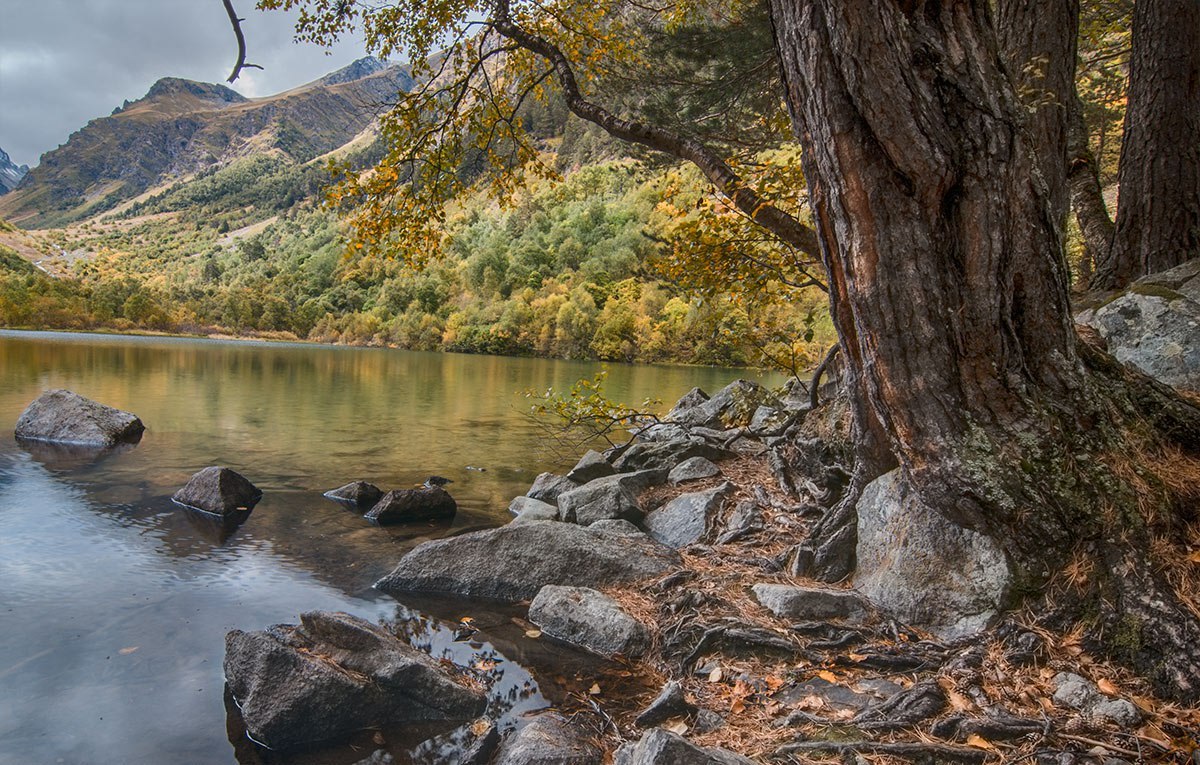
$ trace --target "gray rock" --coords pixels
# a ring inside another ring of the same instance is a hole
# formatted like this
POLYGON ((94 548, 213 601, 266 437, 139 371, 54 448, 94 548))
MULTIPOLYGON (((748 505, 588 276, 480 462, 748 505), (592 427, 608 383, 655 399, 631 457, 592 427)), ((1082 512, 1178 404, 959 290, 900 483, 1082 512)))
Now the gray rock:
POLYGON ((622 519, 632 521, 641 521, 643 514, 635 493, 618 482, 607 482, 595 481, 561 495, 559 499, 560 518, 564 521, 586 526, 601 520, 622 519))
POLYGON ((658 576, 681 564, 678 554, 646 538, 627 537, 588 529, 574 524, 551 522, 529 522, 422 543, 404 556, 394 570, 374 586, 387 593, 418 592, 446 593, 514 602, 534 597, 543 586, 549 584, 596 587, 658 576))
POLYGON ((598 478, 614 474, 616 471, 603 455, 593 450, 589 450, 567 474, 567 478, 577 483, 583 484, 598 478))
POLYGON ((464 752, 458 765, 488 765, 501 742, 501 736, 499 728, 495 723, 489 723, 485 732, 477 736, 473 742, 464 752))
POLYGON ((401 489, 389 491, 363 516, 371 521, 383 525, 448 519, 453 518, 457 510, 457 504, 450 494, 440 487, 422 487, 413 489, 401 489))
POLYGON ((856 589, 880 609, 909 624, 926 629, 946 640, 976 633, 992 621, 1007 600, 1011 576, 1002 549, 988 537, 955 524, 923 504, 916 495, 906 489, 897 469, 880 477, 866 486, 857 505, 858 527, 856 589))
POLYGON ((1054 676, 1055 691, 1052 698, 1055 704, 1086 712, 1105 700, 1095 683, 1077 674, 1065 672, 1060 672, 1054 676))
POLYGON ((793 414, 785 410, 769 406, 760 406, 755 411, 749 423, 748 427, 751 432, 759 436, 772 436, 779 435, 791 425, 795 418, 793 414))
POLYGON ((707 532, 713 518, 720 510, 726 498, 734 489, 733 483, 726 482, 720 486, 706 491, 688 493, 678 496, 659 509, 647 515, 644 523, 647 533, 653 538, 664 544, 677 549, 701 540, 707 532))
POLYGON ((636 433, 639 441, 665 441, 686 440, 690 434, 688 430, 682 426, 670 423, 657 423, 640 428, 636 433))
POLYGON ((545 634, 604 655, 620 654, 630 658, 641 657, 650 646, 651 637, 646 627, 623 610, 615 600, 591 588, 548 585, 540 590, 530 605, 528 619, 541 628, 545 634))
POLYGON ((783 405, 776 397, 761 385, 752 381, 736 380, 728 385, 708 400, 693 406, 674 410, 667 415, 667 420, 681 425, 706 427, 716 429, 723 429, 748 426, 756 411, 762 406, 768 406, 775 409, 782 409, 783 405))
POLYGON ((1175 291, 1192 300, 1200 302, 1200 259, 1192 259, 1174 268, 1158 273, 1145 276, 1137 280, 1136 285, 1149 286, 1159 286, 1175 291))
POLYGON ((724 749, 716 748, 705 749, 695 745, 678 735, 661 728, 655 728, 648 731, 638 740, 624 743, 614 754, 614 765, 754 765, 754 761, 724 749))
MULTIPOLYGON (((1200 274, 1185 280, 1170 277, 1178 268, 1168 272, 1143 278, 1130 287, 1127 292, 1088 315, 1080 315, 1080 320, 1096 329, 1104 338, 1112 355, 1123 363, 1130 364, 1162 382, 1178 388, 1200 391, 1200 295, 1200 274)), ((1196 260, 1179 268, 1196 269, 1196 260)))
POLYGON ((694 457, 704 457, 712 461, 717 461, 730 458, 732 454, 726 450, 711 445, 699 438, 679 441, 651 442, 632 444, 614 463, 614 467, 621 472, 652 470, 670 471, 684 461, 694 457))
POLYGON ((1092 716, 1112 723, 1124 729, 1134 729, 1142 722, 1142 714, 1134 704, 1124 699, 1113 699, 1103 701, 1091 707, 1090 712, 1092 716))
POLYGON ((660 693, 635 719, 635 724, 639 727, 649 727, 657 725, 669 719, 691 715, 697 711, 697 707, 688 701, 682 687, 678 681, 670 681, 663 688, 660 693))
POLYGON ((680 398, 674 405, 664 419, 668 421, 672 421, 676 420, 679 414, 685 411, 692 409, 705 403, 710 399, 709 395, 699 387, 694 387, 680 398))
POLYGON ((558 520, 559 509, 552 504, 525 496, 514 498, 509 506, 509 511, 514 515, 524 520, 558 520))
POLYGON ((670 471, 668 478, 669 483, 676 485, 690 481, 713 477, 721 474, 720 468, 708 458, 701 456, 696 456, 683 461, 670 471))
POLYGON ((323 496, 336 501, 353 504, 362 507, 369 507, 375 505, 384 493, 376 486, 368 482, 359 480, 329 491, 324 492, 323 496))
POLYGON ((345 613, 312 612, 301 615, 301 625, 279 625, 257 632, 232 631, 227 634, 224 673, 230 690, 237 701, 251 737, 274 750, 338 738, 362 728, 413 721, 466 721, 480 715, 487 704, 483 690, 466 684, 427 655, 405 643, 382 628, 345 613))
POLYGON ((625 536, 646 536, 644 532, 631 522, 621 519, 610 519, 595 522, 588 527, 590 530, 600 532, 625 536))
POLYGON ((743 500, 738 502, 725 524, 717 540, 717 544, 725 544, 734 541, 762 528, 762 510, 754 500, 743 500))
POLYGON ((725 719, 717 712, 707 709, 700 709, 697 713, 693 730, 697 733, 705 733, 717 730, 724 726, 726 723, 725 719))
POLYGON ((394 765, 395 761, 394 757, 389 753, 384 750, 375 750, 372 754, 365 758, 356 762, 354 765, 394 765))
POLYGON ((224 467, 210 466, 194 474, 185 485, 172 496, 172 501, 190 508, 220 515, 226 515, 241 511, 252 509, 262 497, 262 492, 243 476, 235 471, 224 467))
POLYGON ((559 495, 576 487, 579 485, 565 477, 546 472, 538 475, 534 482, 526 493, 528 497, 550 503, 556 503, 559 495))
POLYGON ((93 401, 68 390, 57 389, 47 391, 30 403, 20 416, 15 427, 15 438, 104 448, 122 443, 137 443, 145 429, 140 419, 134 415, 93 401))
POLYGON ((572 725, 560 715, 551 713, 538 716, 506 740, 498 753, 492 765, 601 765, 603 753, 584 728, 572 725))
POLYGON ((860 596, 853 591, 829 588, 760 583, 751 588, 758 602, 779 618, 794 620, 812 620, 839 619, 855 624, 861 624, 869 618, 869 609, 860 596))

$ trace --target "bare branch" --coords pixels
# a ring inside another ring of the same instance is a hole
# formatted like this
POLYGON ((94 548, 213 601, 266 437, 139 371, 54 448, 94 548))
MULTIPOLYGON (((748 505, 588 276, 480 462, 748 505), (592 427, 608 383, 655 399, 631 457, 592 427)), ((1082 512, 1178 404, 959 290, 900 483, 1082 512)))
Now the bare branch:
POLYGON ((232 4, 232 0, 222 0, 231 24, 234 31, 238 47, 237 59, 231 74, 226 81, 232 83, 237 80, 243 69, 248 68, 263 69, 262 66, 246 62, 246 41, 241 26, 242 19, 238 17, 232 4))

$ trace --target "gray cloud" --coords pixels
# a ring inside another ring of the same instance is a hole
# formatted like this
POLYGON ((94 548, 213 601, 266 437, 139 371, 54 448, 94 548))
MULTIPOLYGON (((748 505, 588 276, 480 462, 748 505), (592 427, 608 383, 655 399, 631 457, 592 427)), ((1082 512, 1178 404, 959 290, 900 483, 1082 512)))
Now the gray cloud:
MULTIPOLYGON (((236 45, 221 0, 38 0, 34 2, 5 2, 0 26, 0 144, 17 164, 36 165, 40 155, 66 142, 69 135, 96 117, 106 116, 124 101, 140 98, 159 77, 172 76, 208 82, 224 82, 236 59, 236 45)), ((313 45, 292 43, 294 14, 257 12, 253 0, 235 0, 247 38, 248 60, 266 68, 262 71, 247 69, 232 87, 248 97, 268 95, 309 82, 364 55, 361 38, 344 40, 328 53, 313 45)))

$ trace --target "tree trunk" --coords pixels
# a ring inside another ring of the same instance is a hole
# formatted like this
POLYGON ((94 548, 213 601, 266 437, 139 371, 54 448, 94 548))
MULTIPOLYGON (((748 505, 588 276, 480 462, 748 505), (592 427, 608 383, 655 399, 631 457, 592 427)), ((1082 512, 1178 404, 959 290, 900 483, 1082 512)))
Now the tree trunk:
POLYGON ((1095 286, 1105 289, 1120 288, 1140 276, 1165 270, 1200 255, 1200 3, 1195 0, 1139 0, 1134 7, 1128 100, 1118 180, 1119 196, 1115 236, 1109 257, 1098 267, 1095 286))
MULTIPOLYGON (((1101 394, 1076 349, 1058 215, 1023 107, 1002 63, 988 0, 771 0, 792 119, 803 150, 803 159, 852 397, 879 426, 908 483, 929 507, 996 540, 1007 555, 1019 592, 1041 587, 1083 538, 1112 541, 1122 537, 1135 550, 1148 543, 1146 529, 1124 504, 1117 526, 1100 508, 1115 501, 1100 455, 1119 441, 1101 394)), ((1191 646, 1174 646, 1177 654, 1192 653, 1181 673, 1159 672, 1161 686, 1181 696, 1200 694, 1200 658, 1191 646)), ((1065 135, 1065 113, 1059 110, 1055 131, 1065 135)))
POLYGON ((1072 205, 1083 241, 1084 249, 1083 263, 1079 277, 1080 286, 1086 289, 1091 286, 1092 277, 1098 264, 1106 261, 1112 242, 1114 227, 1103 197, 1096 160, 1089 147, 1087 131, 1078 97, 1072 88, 1072 107, 1068 112, 1068 182, 1072 205))
POLYGON ((1001 48, 1010 77, 1028 112, 1028 122, 1038 160, 1038 168, 1047 187, 1047 196, 1060 230, 1064 230, 1069 204, 1067 181, 1068 120, 1066 116, 1074 98, 1076 58, 1079 18, 1079 0, 1002 0, 997 6, 997 26, 1001 48))

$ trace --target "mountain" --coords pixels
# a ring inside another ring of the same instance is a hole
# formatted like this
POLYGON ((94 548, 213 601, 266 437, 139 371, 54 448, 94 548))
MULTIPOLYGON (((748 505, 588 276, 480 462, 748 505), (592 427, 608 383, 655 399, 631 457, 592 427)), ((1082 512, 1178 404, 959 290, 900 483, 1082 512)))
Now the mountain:
POLYGON ((299 164, 346 145, 374 124, 380 107, 413 84, 407 67, 387 65, 368 57, 316 81, 273 96, 249 99, 224 86, 169 77, 158 80, 141 99, 123 104, 109 116, 95 119, 69 137, 67 143, 45 154, 17 191, 0 199, 0 217, 30 229, 67 224, 104 211, 162 185, 220 167, 242 158, 267 153, 299 164))
POLYGON ((0 147, 0 195, 6 194, 16 188, 19 183, 29 171, 28 166, 23 165, 19 166, 15 165, 5 151, 0 147))

